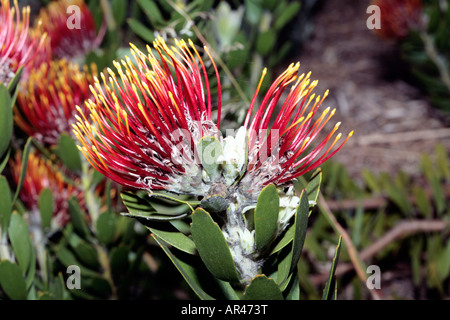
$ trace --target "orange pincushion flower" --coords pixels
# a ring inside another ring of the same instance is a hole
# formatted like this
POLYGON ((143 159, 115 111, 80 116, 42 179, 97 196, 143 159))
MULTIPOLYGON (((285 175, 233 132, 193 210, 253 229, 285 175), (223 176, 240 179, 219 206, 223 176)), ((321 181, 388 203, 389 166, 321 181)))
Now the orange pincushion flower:
MULTIPOLYGON (((84 101, 92 96, 88 86, 92 83, 92 78, 86 66, 81 70, 77 64, 64 60, 53 61, 49 64, 44 63, 40 68, 32 72, 26 82, 24 82, 18 97, 17 105, 14 110, 16 123, 25 133, 43 143, 53 145, 57 143, 62 132, 72 133, 71 127, 75 120, 75 106, 79 104, 83 105, 84 101)), ((95 72, 95 66, 92 66, 95 72)))
POLYGON ((45 40, 47 34, 38 32, 29 32, 30 16, 30 7, 24 7, 21 15, 17 0, 14 1, 14 7, 10 7, 10 0, 0 0, 0 63, 0 84, 8 85, 21 66, 25 67, 30 64, 35 57, 40 47, 45 40))
MULTIPOLYGON (((55 227, 63 227, 70 219, 70 215, 68 209, 68 201, 71 197, 75 197, 82 201, 82 193, 74 186, 66 182, 61 172, 61 168, 54 165, 48 160, 43 159, 38 153, 34 151, 29 154, 24 182, 20 191, 20 197, 32 214, 39 210, 38 203, 40 193, 47 188, 52 192, 53 198, 53 214, 52 225, 55 227)), ((21 152, 18 152, 15 157, 15 160, 10 160, 10 166, 13 179, 17 183, 21 174, 22 160, 21 152)))
POLYGON ((44 32, 48 34, 51 40, 51 49, 53 56, 59 59, 64 58, 74 60, 85 55, 89 52, 99 47, 102 41, 106 31, 105 25, 102 26, 101 30, 97 33, 96 25, 92 14, 89 8, 83 0, 60 0, 53 1, 45 8, 41 10, 39 17, 42 22, 44 32), (77 10, 72 12, 70 8, 74 8, 77 10), (75 16, 79 13, 79 17, 75 16), (74 21, 71 21, 72 17, 74 21))
POLYGON ((422 9, 422 0, 373 0, 371 4, 376 5, 380 8, 381 29, 374 29, 375 33, 382 37, 390 39, 400 39, 406 37, 412 29, 418 29, 422 23, 421 19, 422 9))

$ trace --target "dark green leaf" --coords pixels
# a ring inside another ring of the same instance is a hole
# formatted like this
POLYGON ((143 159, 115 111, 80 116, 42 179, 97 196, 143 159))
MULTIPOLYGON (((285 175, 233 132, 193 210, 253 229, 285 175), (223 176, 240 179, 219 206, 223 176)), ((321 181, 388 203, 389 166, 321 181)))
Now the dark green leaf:
POLYGON ((33 250, 29 234, 28 226, 26 222, 19 213, 12 213, 11 219, 8 231, 9 238, 17 260, 20 267, 24 276, 30 266, 32 259, 33 250))
POLYGON ((86 236, 89 234, 89 230, 86 223, 85 219, 85 215, 84 215, 76 198, 71 198, 68 202, 69 208, 69 212, 71 217, 71 221, 76 231, 82 236, 86 236))
POLYGON ((107 245, 112 241, 115 234, 115 222, 116 220, 114 215, 108 212, 106 212, 99 215, 96 223, 97 233, 97 238, 102 244, 107 245))
POLYGON ((6 294, 10 299, 17 300, 25 300, 27 296, 26 284, 22 273, 20 268, 15 264, 9 261, 5 260, 0 262, 0 287, 6 294))
POLYGON ((0 138, 1 136, 0 143, 0 158, 2 158, 8 149, 9 147, 13 131, 13 118, 12 103, 10 95, 7 89, 4 85, 0 84, 0 138))
POLYGON ((129 18, 131 19, 128 19, 128 24, 132 31, 146 42, 148 43, 152 43, 155 39, 154 33, 149 29, 137 20, 133 18, 129 18))
POLYGON ((44 230, 50 227, 53 214, 53 207, 54 205, 53 200, 53 196, 51 190, 47 188, 44 188, 39 195, 38 204, 41 217, 41 225, 44 230))
POLYGON ((137 192, 135 193, 126 191, 121 193, 121 196, 123 203, 131 214, 137 214, 141 216, 148 216, 153 214, 157 212, 153 207, 149 201, 149 197, 147 193, 141 193, 137 192))
MULTIPOLYGON (((11 96, 14 96, 17 91, 17 85, 19 82, 21 78, 24 68, 22 65, 17 71, 14 76, 10 81, 7 87, 8 90, 11 96)), ((11 106, 12 108, 12 105, 11 106)))
POLYGON ((256 249, 260 251, 262 250, 273 240, 277 230, 278 225, 279 205, 279 196, 276 186, 272 184, 265 187, 260 193, 258 197, 254 216, 255 232, 255 239, 256 249))
POLYGON ((272 250, 270 254, 272 255, 273 254, 278 252, 286 246, 293 240, 294 236, 295 229, 295 225, 290 225, 287 230, 284 234, 283 236, 272 250))
POLYGON ((3 171, 7 165, 10 157, 11 151, 11 147, 9 147, 3 156, 2 158, 0 155, 0 173, 3 172, 3 171))
POLYGON ((122 0, 112 0, 111 3, 111 7, 115 22, 120 26, 122 25, 125 19, 127 12, 127 2, 122 0))
POLYGON ((209 213, 202 209, 197 209, 192 216, 192 220, 191 231, 193 239, 200 256, 208 269, 215 277, 224 281, 235 282, 239 281, 239 277, 229 248, 222 232, 218 225, 214 222, 209 213))
POLYGON ((197 276, 197 272, 196 268, 195 268, 175 257, 173 253, 169 249, 163 240, 159 238, 153 233, 153 237, 158 243, 174 264, 175 266, 192 289, 196 293, 200 299, 205 300, 214 300, 214 298, 209 295, 203 290, 201 285, 197 276))
POLYGON ((256 42, 256 48, 258 53, 264 56, 265 56, 270 53, 273 49, 276 41, 277 36, 275 32, 271 29, 267 30, 267 31, 259 33, 256 42))
POLYGON ((0 226, 2 230, 7 230, 7 229, 9 225, 10 218, 12 211, 12 198, 9 186, 7 179, 3 176, 0 176, 0 226))
POLYGON ((189 254, 196 254, 197 252, 195 245, 192 239, 180 232, 169 231, 161 230, 154 228, 149 227, 148 229, 159 238, 163 240, 167 243, 180 250, 189 254))
POLYGON ((295 215, 295 230, 293 242, 292 253, 292 260, 290 270, 291 273, 296 266, 299 259, 301 255, 306 236, 308 220, 309 212, 309 204, 307 194, 304 190, 300 196, 300 202, 299 206, 295 215))
POLYGON ((279 30, 281 29, 295 17, 299 11, 302 5, 298 2, 291 2, 276 20, 273 26, 275 30, 279 30))
POLYGON ((17 200, 19 196, 26 174, 28 162, 28 159, 30 151, 32 139, 30 136, 27 141, 23 150, 21 164, 21 170, 20 174, 16 191, 14 196, 13 203, 14 205, 17 200))
POLYGON ((317 202, 318 196, 320 191, 320 187, 322 179, 322 172, 320 168, 313 173, 313 174, 310 179, 306 188, 306 189, 308 196, 308 200, 311 201, 317 202))
POLYGON ((57 150, 56 148, 56 153, 63 163, 69 170, 74 171, 82 171, 82 166, 81 162, 80 153, 74 141, 67 133, 63 133, 60 137, 58 143, 57 150))
POLYGON ((331 300, 333 297, 335 293, 334 294, 335 284, 335 273, 338 262, 340 251, 342 240, 342 236, 340 236, 339 239, 338 244, 336 248, 335 253, 330 271, 329 276, 324 289, 322 297, 322 300, 331 300))
POLYGON ((268 278, 264 275, 257 275, 251 282, 247 287, 244 293, 244 300, 284 300, 283 296, 278 286, 272 278, 268 278))
POLYGON ((164 19, 157 5, 154 1, 150 0, 138 0, 137 2, 144 12, 151 23, 155 25, 164 24, 164 19))

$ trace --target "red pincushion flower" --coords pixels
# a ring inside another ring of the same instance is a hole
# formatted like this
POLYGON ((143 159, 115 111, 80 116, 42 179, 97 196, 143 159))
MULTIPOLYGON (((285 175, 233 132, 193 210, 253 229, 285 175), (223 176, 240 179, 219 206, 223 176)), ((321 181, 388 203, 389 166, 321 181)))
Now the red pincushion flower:
POLYGON ((58 60, 64 58, 74 60, 84 56, 89 52, 100 47, 106 31, 105 25, 103 25, 98 33, 94 18, 89 8, 83 0, 60 0, 53 1, 45 8, 41 10, 39 17, 42 22, 43 31, 47 33, 51 40, 50 44, 52 53, 58 60))
POLYGON ((76 121, 75 116, 76 112, 75 107, 78 103, 82 105, 84 101, 92 96, 89 86, 92 81, 92 77, 85 66, 82 71, 77 64, 64 60, 53 61, 49 64, 43 63, 39 69, 33 70, 28 79, 23 83, 19 93, 16 107, 14 110, 16 124, 27 134, 33 137, 42 143, 53 145, 57 144, 61 133, 72 133, 71 126, 76 121))
POLYGON ((266 185, 272 183, 285 184, 320 165, 338 151, 348 138, 339 147, 333 148, 341 135, 332 138, 339 124, 321 141, 312 149, 311 146, 326 123, 335 113, 327 109, 314 121, 314 117, 325 96, 316 98, 312 92, 318 81, 310 82, 310 74, 298 76, 299 64, 289 66, 273 83, 253 116, 257 98, 256 93, 248 111, 244 126, 239 129, 236 136, 223 138, 219 130, 221 104, 219 75, 214 61, 210 58, 217 77, 218 95, 214 102, 211 97, 207 70, 199 53, 192 42, 176 41, 176 46, 169 47, 160 37, 154 44, 157 54, 148 46, 148 56, 132 45, 131 52, 137 65, 128 58, 120 63, 115 63, 120 79, 109 69, 109 82, 102 73, 102 84, 95 78, 94 99, 85 103, 90 111, 90 120, 80 108, 81 117, 73 129, 82 145, 80 149, 95 168, 118 183, 135 188, 148 190, 163 189, 172 192, 204 196, 217 191, 218 186, 225 186, 229 191, 234 190, 247 198, 252 198, 266 185), (205 163, 204 148, 214 145, 213 156, 207 157, 213 163, 205 163), (212 120, 212 104, 217 104, 217 121, 212 120), (292 84, 286 99, 281 99, 283 92, 292 84))
MULTIPOLYGON (((46 188, 50 190, 53 196, 53 215, 52 224, 53 228, 59 228, 65 226, 70 219, 70 215, 68 209, 68 201, 71 197, 75 197, 81 201, 83 196, 80 191, 74 186, 65 181, 60 168, 39 156, 35 151, 29 154, 26 172, 22 187, 20 191, 20 198, 33 215, 39 210, 39 197, 42 191, 46 188)), ((21 172, 22 162, 21 152, 18 152, 15 157, 15 160, 10 160, 10 166, 12 175, 15 182, 18 183, 21 172)))
POLYGON ((0 0, 0 63, 0 84, 8 85, 21 66, 26 67, 31 64, 39 49, 45 40, 46 34, 42 34, 36 31, 32 32, 29 31, 30 17, 30 7, 24 7, 22 11, 22 18, 21 16, 17 0, 14 1, 14 7, 10 7, 10 0, 0 0))

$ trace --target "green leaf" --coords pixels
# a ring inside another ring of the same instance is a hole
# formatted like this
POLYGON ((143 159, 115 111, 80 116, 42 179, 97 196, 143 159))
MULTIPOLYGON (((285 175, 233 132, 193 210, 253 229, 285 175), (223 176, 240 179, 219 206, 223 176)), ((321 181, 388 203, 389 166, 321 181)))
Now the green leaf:
POLYGON ((256 42, 256 48, 257 52, 263 56, 267 55, 273 50, 277 37, 276 33, 271 29, 267 29, 269 30, 259 33, 256 42))
POLYGON ((214 222, 209 213, 202 209, 196 209, 192 216, 192 220, 191 231, 193 239, 200 256, 208 269, 215 277, 222 280, 232 282, 239 282, 239 277, 231 253, 223 234, 217 223, 214 222))
POLYGON ((9 238, 17 260, 20 267, 24 276, 31 265, 33 250, 29 234, 28 226, 26 222, 19 213, 14 213, 11 217, 10 226, 9 224, 8 232, 9 238))
POLYGON ((149 230, 159 238, 163 240, 167 243, 180 250, 189 254, 196 254, 197 252, 195 244, 191 238, 187 236, 180 232, 175 231, 169 231, 161 230, 154 228, 148 227, 149 230))
POLYGON ((112 241, 115 234, 115 222, 116 220, 114 215, 108 212, 106 212, 99 215, 96 223, 97 233, 97 238, 102 244, 107 245, 112 241))
POLYGON ((282 293, 277 285, 273 279, 268 278, 264 275, 257 275, 246 288, 244 295, 244 300, 284 300, 282 293))
POLYGON ((213 181, 219 173, 219 165, 217 160, 223 153, 223 148, 220 142, 216 138, 212 137, 203 137, 200 141, 197 146, 198 155, 199 155, 202 166, 211 178, 213 181))
POLYGON ((335 253, 330 271, 329 276, 324 289, 322 297, 322 300, 328 300, 332 299, 334 295, 335 281, 335 273, 339 258, 340 250, 342 242, 342 236, 340 236, 339 239, 335 252, 335 253))
MULTIPOLYGON (((11 96, 14 96, 17 91, 17 85, 19 82, 21 78, 22 73, 24 69, 24 68, 22 65, 17 71, 14 76, 9 83, 7 87, 8 90, 11 96)), ((12 105, 11 106, 12 108, 12 105)))
POLYGON ((18 198, 20 193, 20 188, 21 190, 26 175, 28 160, 29 155, 31 146, 32 139, 30 136, 27 141, 24 147, 22 155, 21 170, 20 174, 16 191, 13 200, 13 205, 14 205, 18 198))
POLYGON ((151 43, 155 40, 155 36, 153 32, 137 20, 133 18, 129 18, 131 19, 128 19, 128 24, 132 31, 146 42, 151 43))
POLYGON ((131 214, 137 214, 141 216, 148 216, 153 214, 157 212, 153 207, 149 201, 148 193, 144 193, 136 192, 137 193, 131 192, 126 191, 121 193, 121 196, 123 203, 131 214))
POLYGON ((41 225, 44 230, 48 228, 50 228, 53 215, 53 206, 54 208, 53 196, 51 190, 47 188, 44 188, 39 195, 38 204, 41 217, 41 225))
POLYGON ((176 216, 168 216, 155 214, 151 215, 145 215, 130 213, 121 213, 121 215, 126 217, 133 218, 140 222, 141 223, 145 226, 151 226, 151 222, 170 221, 182 219, 188 216, 190 214, 188 213, 183 214, 176 216))
POLYGON ((24 278, 20 268, 15 264, 9 261, 5 260, 0 262, 0 287, 10 299, 15 300, 25 300, 27 296, 26 286, 24 278))
POLYGON ((127 11, 127 2, 122 0, 112 0, 111 3, 111 7, 115 22, 120 26, 122 25, 126 17, 127 11))
POLYGON ((297 2, 291 2, 275 21, 273 27, 276 31, 281 29, 295 17, 299 11, 301 7, 301 3, 297 2))
POLYGON ((11 147, 9 147, 6 152, 3 156, 2 158, 0 155, 0 173, 3 172, 3 171, 7 165, 10 157, 11 151, 11 147))
POLYGON ((56 153, 63 163, 70 171, 79 172, 82 170, 82 165, 79 151, 74 140, 66 133, 62 133, 59 139, 56 151, 56 153))
POLYGON ((279 205, 279 196, 276 186, 272 184, 263 188, 258 197, 254 215, 255 233, 255 239, 256 249, 260 251, 264 249, 274 238, 276 234, 278 225, 279 205))
POLYGON ((95 248, 91 244, 84 240, 75 233, 71 233, 69 237, 69 243, 79 261, 91 268, 99 268, 98 254, 95 248))
POLYGON ((0 177, 0 224, 1 230, 6 230, 9 225, 9 223, 12 211, 12 198, 9 185, 7 179, 3 175, 1 176, 0 177))
POLYGON ((278 252, 286 246, 293 240, 294 236, 295 229, 295 225, 294 224, 290 226, 289 226, 287 230, 284 234, 282 238, 280 239, 276 245, 272 250, 270 254, 271 255, 278 252))
POLYGON ((197 276, 197 269, 193 267, 174 256, 174 255, 169 249, 163 240, 159 238, 154 234, 152 235, 155 240, 161 247, 168 256, 175 266, 192 289, 198 296, 201 300, 214 300, 214 298, 209 295, 203 290, 201 285, 197 276))
POLYGON ((77 199, 73 196, 68 202, 69 212, 71 217, 71 221, 74 228, 81 236, 87 236, 89 233, 89 229, 86 223, 85 218, 82 211, 77 199))
POLYGON ((157 5, 154 1, 148 0, 137 0, 137 2, 144 12, 149 20, 154 25, 164 24, 164 19, 157 5))
POLYGON ((300 197, 300 202, 299 206, 295 215, 295 223, 294 221, 295 228, 292 251, 292 260, 290 270, 291 273, 296 266, 301 255, 306 236, 308 220, 309 212, 309 204, 307 195, 306 191, 303 191, 300 197))
POLYGON ((7 89, 4 85, 0 84, 0 135, 1 139, 0 140, 0 157, 1 159, 7 150, 8 150, 13 131, 13 120, 12 101, 9 93, 7 89))
POLYGON ((308 196, 308 200, 311 201, 317 202, 318 196, 320 192, 320 187, 322 179, 322 171, 319 167, 313 174, 310 179, 306 188, 306 189, 308 196))
POLYGON ((295 272, 292 281, 291 281, 286 289, 287 293, 286 296, 286 300, 299 300, 300 298, 300 288, 298 272, 295 272))

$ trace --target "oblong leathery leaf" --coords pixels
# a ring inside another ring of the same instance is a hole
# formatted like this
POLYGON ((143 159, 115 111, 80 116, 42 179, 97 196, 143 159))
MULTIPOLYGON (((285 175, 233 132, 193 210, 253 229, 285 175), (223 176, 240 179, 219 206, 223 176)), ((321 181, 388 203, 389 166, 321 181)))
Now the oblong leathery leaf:
POLYGON ((196 272, 196 268, 182 261, 175 256, 170 250, 164 241, 155 234, 151 234, 155 240, 161 247, 168 256, 178 270, 189 285, 192 289, 198 296, 201 300, 214 300, 214 298, 207 294, 203 289, 198 279, 196 272))
POLYGON ((17 300, 25 300, 27 295, 26 284, 20 268, 19 266, 7 260, 5 260, 0 262, 0 287, 6 294, 10 299, 17 300))
POLYGON ((0 84, 0 138, 1 136, 0 143, 0 159, 9 147, 13 131, 13 118, 12 103, 10 95, 7 89, 4 85, 0 84))
POLYGON ((251 282, 247 287, 244 293, 244 300, 284 300, 282 293, 277 285, 273 279, 268 278, 264 275, 257 275, 251 282))
POLYGON ((335 283, 335 273, 340 253, 340 250, 342 242, 342 236, 340 236, 339 239, 338 243, 336 247, 335 253, 330 271, 329 276, 324 289, 322 297, 322 300, 331 300, 333 297, 333 293, 334 289, 333 287, 335 283))
POLYGON ((52 193, 50 189, 46 188, 45 188, 40 192, 38 200, 39 211, 41 216, 41 225, 44 230, 50 227, 53 214, 54 202, 52 193))
POLYGON ((239 276, 229 248, 225 238, 221 230, 217 224, 205 210, 200 208, 195 210, 192 216, 191 233, 199 254, 209 271, 217 278, 225 281, 234 282, 239 281, 239 276))
POLYGON ((156 213, 156 211, 149 202, 146 194, 129 192, 125 191, 121 192, 121 196, 123 203, 126 207, 130 213, 135 213, 141 215, 151 214, 156 213))
POLYGON ((22 187, 26 174, 28 163, 28 159, 31 147, 32 138, 30 137, 29 137, 25 145, 22 153, 21 168, 19 179, 17 184, 17 188, 14 196, 13 203, 14 205, 17 200, 19 196, 21 187, 22 187))
POLYGON ((279 196, 275 185, 272 184, 265 187, 260 193, 258 197, 254 215, 255 233, 255 242, 257 250, 261 250, 267 246, 273 239, 277 231, 279 210, 279 196))
POLYGON ((317 202, 318 196, 320 191, 320 187, 322 179, 322 173, 321 168, 318 168, 312 175, 310 179, 306 188, 306 189, 308 196, 308 200, 311 201, 317 202))
POLYGON ((191 238, 187 236, 180 232, 172 231, 160 230, 156 228, 148 227, 149 230, 159 238, 163 240, 167 243, 180 250, 189 254, 196 254, 197 250, 195 244, 191 238))
POLYGON ((82 165, 79 151, 74 140, 67 133, 63 133, 60 137, 57 146, 56 153, 66 167, 67 168, 72 171, 82 171, 82 165))
POLYGON ((309 203, 307 193, 305 189, 300 196, 300 202, 299 206, 295 215, 295 221, 294 223, 295 227, 293 243, 292 250, 292 260, 290 270, 291 273, 297 264, 298 261, 301 255, 306 236, 307 228, 309 213, 309 203))
POLYGON ((1 175, 0 178, 0 226, 2 230, 7 230, 9 223, 12 210, 12 197, 9 185, 7 180, 5 176, 1 175))
POLYGON ((21 268, 23 275, 25 275, 30 265, 32 258, 33 250, 29 234, 28 226, 26 222, 21 215, 16 212, 12 214, 8 231, 9 238, 15 255, 18 262, 18 264, 21 268))

